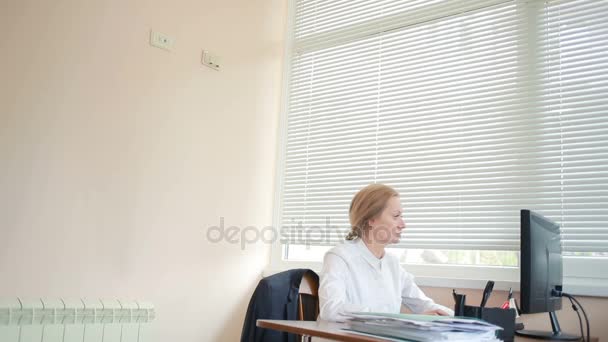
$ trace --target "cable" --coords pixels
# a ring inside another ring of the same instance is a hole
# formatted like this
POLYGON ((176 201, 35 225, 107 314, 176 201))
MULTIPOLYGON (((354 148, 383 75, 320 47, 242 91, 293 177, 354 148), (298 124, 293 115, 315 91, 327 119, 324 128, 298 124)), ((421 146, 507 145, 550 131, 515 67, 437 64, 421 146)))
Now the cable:
POLYGON ((572 308, 576 313, 578 317, 580 329, 581 334, 581 338, 583 338, 583 341, 585 335, 583 329, 583 325, 581 316, 577 306, 576 306, 571 298, 567 298, 570 300, 572 307, 572 308))
POLYGON ((573 296, 562 292, 561 295, 570 299, 574 300, 583 313, 583 317, 584 316, 587 328, 587 342, 590 342, 590 330, 589 321, 586 313, 583 307, 577 299, 573 296))
POLYGON ((553 290, 552 293, 553 295, 561 297, 567 297, 570 301, 572 305, 573 309, 577 314, 579 318, 579 322, 581 329, 581 337, 583 338, 583 342, 585 342, 585 337, 583 333, 583 331, 582 322, 580 318, 580 314, 577 309, 573 301, 578 305, 582 311, 585 319, 587 331, 587 335, 586 342, 590 342, 590 327, 588 317, 586 313, 586 312, 581 304, 575 297, 571 295, 557 290, 553 290))
POLYGON ((587 328, 587 342, 590 342, 590 326, 589 322, 588 317, 584 308, 581 304, 575 297, 568 294, 565 294, 566 297, 575 301, 578 307, 580 307, 580 308, 583 313, 585 320, 587 328))

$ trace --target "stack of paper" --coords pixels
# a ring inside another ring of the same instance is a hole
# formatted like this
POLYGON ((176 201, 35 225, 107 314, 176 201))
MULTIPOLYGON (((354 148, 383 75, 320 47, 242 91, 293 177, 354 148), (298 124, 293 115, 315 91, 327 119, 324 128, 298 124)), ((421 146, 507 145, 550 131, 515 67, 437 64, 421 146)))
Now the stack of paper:
POLYGON ((399 314, 373 313, 364 313, 353 313, 349 315, 348 326, 351 331, 396 339, 402 339, 421 342, 446 340, 471 342, 476 341, 499 341, 496 337, 496 332, 503 328, 477 319, 471 319, 440 316, 399 314))

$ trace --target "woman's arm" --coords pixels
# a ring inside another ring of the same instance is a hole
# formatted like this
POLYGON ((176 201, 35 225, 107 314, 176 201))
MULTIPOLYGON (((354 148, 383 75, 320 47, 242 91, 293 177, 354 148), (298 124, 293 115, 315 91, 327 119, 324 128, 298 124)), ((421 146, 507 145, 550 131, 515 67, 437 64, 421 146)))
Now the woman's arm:
POLYGON ((348 302, 347 297, 348 286, 347 281, 349 278, 349 270, 344 260, 338 255, 331 253, 327 253, 324 258, 323 267, 320 278, 319 298, 320 306, 320 317, 322 320, 337 321, 344 321, 344 314, 350 312, 369 311, 369 308, 359 305, 353 304, 348 302))
POLYGON ((402 303, 415 313, 435 314, 444 315, 454 315, 454 311, 442 305, 436 304, 433 300, 426 296, 420 288, 415 284, 413 276, 400 267, 402 288, 402 303))

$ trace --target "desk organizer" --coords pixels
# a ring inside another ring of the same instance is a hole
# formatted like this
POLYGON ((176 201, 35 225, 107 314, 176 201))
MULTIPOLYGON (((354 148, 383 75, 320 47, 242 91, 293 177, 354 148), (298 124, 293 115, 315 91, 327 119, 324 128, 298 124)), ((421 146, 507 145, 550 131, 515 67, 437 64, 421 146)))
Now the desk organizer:
POLYGON ((14 298, 0 298, 0 341, 5 342, 139 342, 148 342, 146 330, 143 326, 155 319, 155 312, 152 304, 146 302, 98 299, 92 300, 83 298, 79 299, 45 298, 30 299, 14 298))
POLYGON ((516 313, 515 309, 489 308, 486 307, 482 308, 474 306, 465 305, 463 310, 461 312, 464 317, 475 317, 499 326, 504 329, 499 331, 497 337, 504 341, 509 342, 514 340, 515 323, 516 313))

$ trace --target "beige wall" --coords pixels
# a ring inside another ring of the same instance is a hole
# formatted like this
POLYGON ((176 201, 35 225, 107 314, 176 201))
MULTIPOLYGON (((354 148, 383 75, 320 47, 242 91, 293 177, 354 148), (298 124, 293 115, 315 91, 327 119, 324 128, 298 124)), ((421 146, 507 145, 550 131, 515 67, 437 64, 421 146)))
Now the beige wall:
MULTIPOLYGON (((576 296, 585 309, 590 320, 591 336, 598 337, 600 341, 604 341, 608 340, 608 319, 606 313, 608 306, 608 298, 586 297, 576 296)), ((574 334, 580 335, 579 321, 568 300, 564 297, 562 310, 557 312, 558 320, 563 331, 574 334)), ((524 315, 518 320, 524 323, 526 329, 535 330, 545 330, 550 331, 551 327, 548 314, 536 314, 524 315)), ((453 308, 454 304, 452 296, 452 289, 442 288, 425 287, 423 290, 427 295, 443 305, 453 308)), ((481 300, 482 290, 462 289, 457 289, 458 293, 463 293, 467 295, 467 304, 472 305, 478 305, 481 300)), ((487 305, 496 307, 501 305, 507 297, 508 293, 505 291, 494 291, 491 296, 487 305)), ((519 301, 519 293, 515 292, 514 297, 519 301)))
POLYGON ((241 250, 237 244, 213 244, 206 241, 206 228, 225 218, 226 225, 266 225, 271 223, 278 116, 286 6, 283 0, 177 0, 173 1, 145 0, 1 0, 0 9, 0 195, 0 296, 67 296, 143 298, 156 304, 158 318, 153 328, 158 341, 233 341, 238 339, 247 302, 268 259, 269 247, 261 244, 241 250), (149 29, 155 29, 175 37, 176 42, 173 53, 148 46, 149 29), (223 71, 216 72, 199 64, 203 47, 223 57, 223 71))

